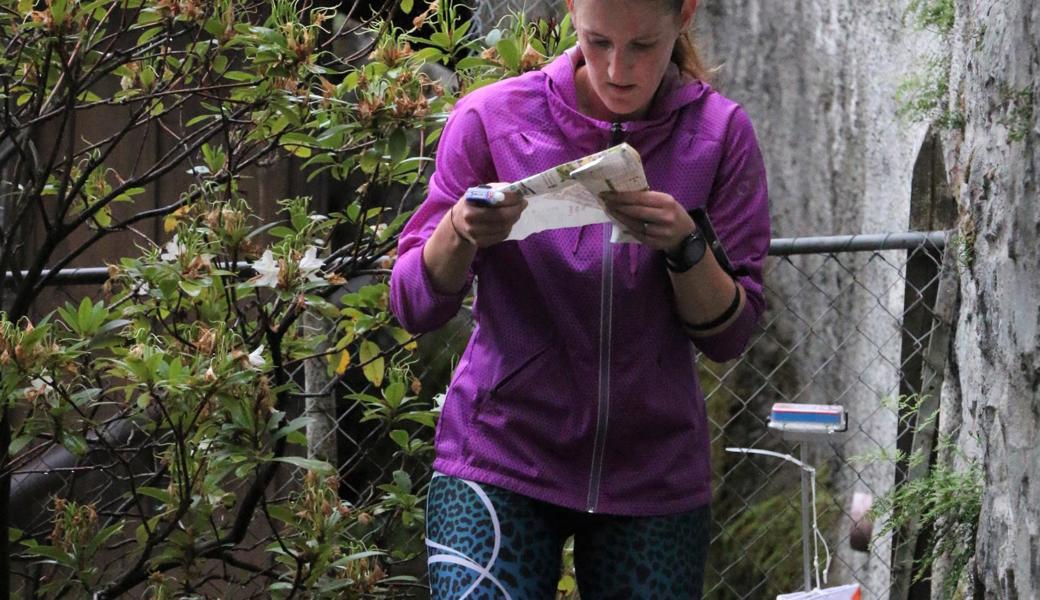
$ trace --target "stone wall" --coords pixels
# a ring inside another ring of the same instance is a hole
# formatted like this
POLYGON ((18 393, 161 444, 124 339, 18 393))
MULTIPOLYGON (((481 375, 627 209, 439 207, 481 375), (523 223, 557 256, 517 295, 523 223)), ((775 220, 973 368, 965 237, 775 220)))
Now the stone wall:
MULTIPOLYGON (((1021 600, 1040 598, 1040 444, 1037 439, 1040 411, 1040 363, 1037 348, 1040 337, 1040 192, 1038 182, 1040 126, 1040 5, 1034 0, 957 0, 958 19, 954 46, 951 52, 954 75, 954 106, 965 113, 965 130, 949 134, 948 154, 967 241, 955 350, 956 390, 966 431, 978 434, 979 451, 985 467, 985 490, 977 544, 975 598, 1021 600)), ((970 449, 976 443, 967 436, 963 446, 970 449)))
MULTIPOLYGON (((911 169, 925 133, 934 124, 940 132, 952 190, 958 202, 964 242, 961 256, 959 309, 943 401, 943 430, 959 434, 962 453, 981 456, 985 467, 985 490, 975 565, 975 598, 1040 598, 1040 450, 1036 438, 1040 414, 1037 343, 1040 326, 1040 215, 1036 153, 1040 70, 1040 4, 1032 0, 956 0, 956 23, 949 33, 919 28, 906 16, 907 2, 860 2, 832 0, 702 0, 698 23, 699 38, 709 57, 721 64, 717 87, 746 106, 756 125, 769 170, 775 236, 786 236, 905 230, 909 222, 911 169), (936 59, 948 61, 950 85, 935 113, 899 116, 897 88, 936 59)), ((888 574, 868 564, 873 590, 882 585, 888 574)), ((879 440, 891 435, 891 423, 869 423, 879 440)), ((842 553, 838 562, 873 559, 842 553)), ((902 303, 901 292, 893 292, 892 307, 902 303)))

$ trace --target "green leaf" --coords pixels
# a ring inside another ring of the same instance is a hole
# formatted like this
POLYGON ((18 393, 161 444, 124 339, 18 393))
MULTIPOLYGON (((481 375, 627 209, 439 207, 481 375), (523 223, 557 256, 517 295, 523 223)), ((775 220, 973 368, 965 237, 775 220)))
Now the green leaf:
POLYGON ((135 538, 139 546, 144 546, 147 542, 148 536, 148 532, 143 523, 138 525, 135 529, 135 538))
POLYGON ((59 23, 63 22, 65 17, 67 5, 67 0, 52 0, 50 7, 50 11, 53 18, 54 22, 59 23))
POLYGON ((203 289, 203 286, 198 283, 186 280, 178 280, 178 285, 183 292, 189 296, 194 298, 199 296, 203 289))
POLYGON ((403 346, 406 350, 413 351, 417 349, 417 343, 414 338, 414 336, 402 328, 396 327, 391 327, 389 330, 392 336, 397 343, 403 346))
POLYGON ((313 421, 313 417, 307 416, 302 416, 294 419, 271 435, 273 441, 283 437, 287 436, 291 433, 309 425, 313 421))
POLYGON ((335 470, 328 462, 319 460, 296 456, 275 457, 273 460, 289 464, 324 475, 334 474, 335 470))
POLYGON ((81 93, 80 93, 77 99, 78 101, 91 103, 98 102, 103 99, 95 93, 89 90, 87 90, 81 93))
POLYGON ((214 18, 210 18, 203 25, 204 30, 215 38, 220 38, 224 35, 225 25, 221 20, 214 18))
POLYGON ((35 435, 29 434, 16 437, 9 443, 8 455, 15 455, 23 449, 27 444, 35 439, 35 435))
POLYGON ((75 561, 74 557, 59 548, 52 546, 35 545, 30 547, 28 553, 51 559, 64 566, 71 567, 75 567, 75 561))
POLYGON ((342 557, 335 562, 333 566, 342 566, 348 563, 363 559, 381 556, 385 556, 385 553, 380 551, 361 551, 342 557))
MULTIPOLYGON (((351 579, 348 578, 344 579, 335 579, 323 584, 318 587, 318 592, 324 597, 338 591, 357 586, 357 582, 351 579)), ((380 583, 385 582, 385 579, 380 581, 380 583)), ((345 595, 344 597, 349 597, 349 595, 345 595)), ((336 597, 341 597, 337 595, 336 597)))
POLYGON ((291 509, 284 505, 280 504, 276 504, 274 505, 268 505, 266 509, 271 516, 272 517, 285 523, 293 524, 297 523, 299 519, 294 515, 291 509))
POLYGON ((175 499, 170 493, 163 489, 153 487, 143 486, 137 488, 137 492, 142 495, 155 499, 165 505, 172 505, 175 503, 175 499))
POLYGON ((163 29, 162 27, 152 27, 147 29, 139 36, 137 41, 137 45, 143 45, 160 33, 162 33, 163 29))
POLYGON ((412 481, 410 476, 406 471, 400 470, 396 470, 393 474, 394 483, 401 490, 406 493, 410 492, 412 488, 412 481))
POLYGON ((86 554, 91 555, 95 554, 98 549, 101 548, 108 539, 123 529, 123 522, 118 522, 99 531, 88 543, 86 549, 86 554))
POLYGON ((296 231, 289 227, 282 225, 277 225, 273 227, 267 232, 272 236, 279 239, 294 236, 296 233, 296 231))
POLYGON ((232 81, 245 82, 251 82, 257 79, 257 75, 241 71, 229 71, 224 73, 223 72, 223 77, 232 81))
POLYGON ((384 397, 388 405, 394 408, 400 405, 405 393, 405 385, 401 382, 393 382, 384 391, 384 397))
POLYGON ((430 36, 429 41, 434 45, 442 49, 449 49, 451 46, 451 40, 447 34, 443 32, 435 32, 430 36))
POLYGON ((370 150, 363 153, 360 158, 359 163, 361 169, 363 173, 368 174, 374 173, 380 162, 380 154, 374 151, 370 150))
POLYGON ((401 0, 400 4, 400 8, 404 14, 410 14, 413 8, 413 0, 401 0))
POLYGON ((520 63, 520 51, 516 41, 512 39, 502 39, 495 46, 505 66, 509 69, 514 71, 519 69, 520 63))
POLYGON ((433 63, 441 61, 446 58, 446 54, 438 48, 430 47, 420 49, 412 55, 412 59, 419 63, 433 63))
POLYGON ((399 128, 394 130, 389 139, 387 146, 389 155, 392 162, 398 163, 406 159, 409 153, 409 146, 407 136, 403 129, 399 128))
POLYGON ((484 58, 477 56, 469 56, 471 57, 466 57, 458 61, 456 65, 456 70, 468 70, 474 68, 495 65, 492 62, 484 58))
POLYGON ((208 114, 201 114, 191 119, 186 123, 185 127, 192 127, 197 124, 210 119, 214 119, 214 115, 208 114))
POLYGON ((317 139, 309 135, 297 132, 290 132, 282 135, 278 141, 283 145, 288 145, 292 144, 301 145, 299 144, 308 145, 319 145, 317 139))
POLYGON ((416 412, 414 413, 407 413, 399 417, 403 420, 407 420, 415 422, 431 428, 435 427, 436 423, 436 417, 430 412, 416 412))
POLYGON ((73 454, 77 456, 84 456, 90 448, 84 436, 76 432, 72 432, 65 430, 61 430, 61 444, 73 454))
POLYGON ((384 358, 380 356, 381 351, 378 345, 371 341, 366 340, 361 343, 360 350, 360 359, 363 365, 363 373, 367 380, 377 387, 381 387, 384 376, 384 371, 385 365, 384 358))
POLYGON ((91 403, 101 394, 102 390, 99 388, 88 388, 79 391, 71 395, 70 398, 71 402, 76 406, 82 406, 91 403))
POLYGON ((389 437, 399 446, 403 449, 407 450, 409 446, 409 442, 410 438, 408 432, 404 430, 398 429, 390 432, 389 437))

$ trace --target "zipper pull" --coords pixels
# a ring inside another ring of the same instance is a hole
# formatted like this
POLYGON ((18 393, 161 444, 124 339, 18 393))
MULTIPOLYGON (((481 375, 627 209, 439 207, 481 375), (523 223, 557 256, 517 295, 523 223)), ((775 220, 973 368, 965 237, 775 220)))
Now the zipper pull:
POLYGON ((611 130, 611 146, 616 146, 624 141, 624 132, 621 121, 616 121, 612 123, 611 130))

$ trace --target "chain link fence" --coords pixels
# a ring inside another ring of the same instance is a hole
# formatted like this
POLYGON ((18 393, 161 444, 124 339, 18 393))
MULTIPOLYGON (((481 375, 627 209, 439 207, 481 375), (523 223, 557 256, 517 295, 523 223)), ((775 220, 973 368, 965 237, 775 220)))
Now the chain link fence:
MULTIPOLYGON (((801 449, 768 429, 767 414, 776 402, 841 404, 849 413, 849 430, 809 449, 810 462, 818 468, 817 512, 831 558, 829 572, 831 583, 861 582, 865 599, 886 599, 913 545, 913 537, 894 550, 890 535, 856 551, 849 542, 855 528, 851 506, 855 493, 880 498, 909 476, 906 466, 893 459, 895 449, 910 449, 916 413, 900 399, 929 397, 941 384, 950 316, 947 311, 956 256, 943 232, 774 240, 766 268, 768 310, 746 354, 736 362, 700 365, 711 427, 715 496, 713 506, 714 531, 705 597, 716 600, 768 598, 801 589, 803 581, 799 470, 785 463, 754 455, 726 453, 726 447, 743 447, 795 454, 801 449)), ((308 435, 309 454, 338 465, 340 496, 360 506, 384 493, 381 489, 402 469, 412 474, 417 497, 424 497, 430 455, 402 460, 386 429, 366 423, 364 394, 376 393, 361 374, 349 369, 340 379, 327 379, 324 367, 297 374, 309 390, 289 412, 294 416, 306 413, 313 418, 308 435)), ((61 461, 24 454, 16 458, 11 505, 19 508, 14 523, 26 531, 44 534, 50 525, 49 497, 56 495, 96 502, 100 516, 125 514, 131 475, 145 482, 161 473, 147 445, 133 444, 134 427, 114 421, 91 444, 98 450, 61 461)), ((465 308, 449 326, 419 341, 412 385, 421 402, 432 403, 444 388, 469 336, 470 318, 465 308)), ((398 549, 389 562, 390 574, 415 574, 420 584, 402 587, 398 597, 424 597, 425 560, 421 522, 385 530, 381 543, 398 549)), ((267 496, 285 497, 298 487, 304 472, 285 468, 267 496)), ((17 562, 23 597, 31 597, 44 565, 17 562)), ((259 520, 249 534, 259 549, 272 542, 271 529, 259 520)), ((257 573, 241 577, 243 597, 263 597, 262 589, 247 593, 257 573)), ((83 282, 103 274, 80 270, 83 282)), ((248 551, 233 558, 248 565, 248 551)))
POLYGON ((788 402, 844 405, 849 417, 849 432, 835 435, 824 444, 810 444, 808 455, 818 470, 817 512, 832 558, 830 573, 832 583, 861 582, 865 598, 886 598, 904 564, 893 564, 892 537, 877 539, 869 547, 851 548, 855 526, 852 505, 856 493, 878 499, 906 477, 906 468, 896 460, 896 449, 909 451, 908 434, 918 426, 911 398, 923 398, 941 386, 950 316, 943 310, 952 295, 952 258, 944 259, 945 237, 941 234, 774 240, 766 272, 768 312, 746 355, 731 364, 709 366, 707 402, 713 434, 716 532, 710 564, 708 598, 766 598, 800 589, 803 581, 799 471, 789 464, 754 455, 725 453, 725 447, 747 447, 797 455, 801 449, 768 429, 767 416, 773 403, 788 402))
POLYGON ((524 14, 528 20, 534 21, 540 18, 560 17, 567 6, 560 0, 498 0, 491 2, 485 1, 477 2, 473 12, 473 32, 482 35, 497 27, 503 18, 513 14, 524 14))

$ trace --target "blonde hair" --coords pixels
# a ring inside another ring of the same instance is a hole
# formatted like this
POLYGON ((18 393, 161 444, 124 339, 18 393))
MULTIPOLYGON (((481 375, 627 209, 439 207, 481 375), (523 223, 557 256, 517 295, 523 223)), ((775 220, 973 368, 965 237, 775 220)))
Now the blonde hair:
POLYGON ((709 82, 714 71, 708 68, 702 60, 691 35, 690 31, 684 31, 680 35, 675 45, 671 59, 679 68, 681 72, 688 76, 701 81, 709 82))
MULTIPOLYGON (((687 29, 681 33, 675 45, 671 59, 685 75, 706 82, 710 80, 714 70, 707 67, 701 58, 694 41, 691 30, 687 29)), ((684 4, 684 0, 662 0, 667 2, 669 8, 675 15, 680 15, 684 4)))

